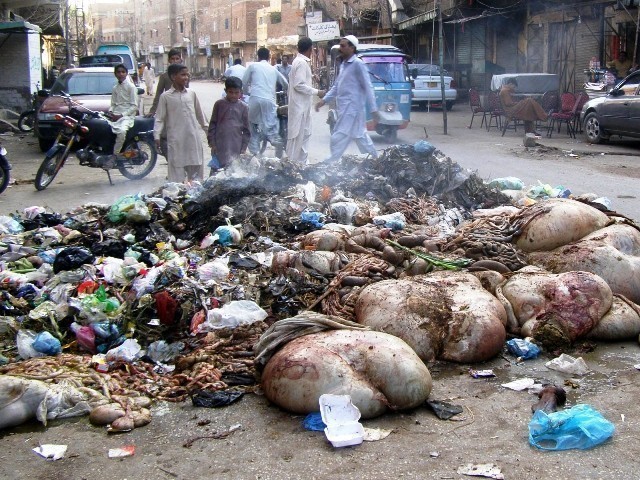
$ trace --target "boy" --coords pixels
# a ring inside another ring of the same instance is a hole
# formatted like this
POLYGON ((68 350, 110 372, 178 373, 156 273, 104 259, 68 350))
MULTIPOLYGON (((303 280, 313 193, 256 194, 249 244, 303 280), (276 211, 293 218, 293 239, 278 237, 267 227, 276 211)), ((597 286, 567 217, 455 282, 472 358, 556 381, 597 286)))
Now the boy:
POLYGON ((161 94, 156 115, 154 129, 154 139, 159 149, 161 136, 165 132, 167 140, 168 181, 173 182, 183 182, 186 176, 188 180, 202 179, 204 172, 204 157, 201 138, 198 132, 198 123, 206 132, 207 126, 201 106, 194 92, 186 88, 189 78, 189 73, 186 66, 179 64, 171 64, 167 71, 172 83, 172 88, 161 94))
MULTIPOLYGON (((163 73, 158 77, 156 93, 154 99, 152 106, 146 117, 151 117, 155 115, 161 94, 165 91, 172 87, 172 83, 167 72, 163 73)), ((182 64, 181 51, 178 49, 171 49, 168 54, 168 60, 169 64, 182 64)), ((190 86, 187 81, 186 87, 190 86)))
POLYGON ((133 83, 127 80, 128 74, 127 68, 123 64, 119 64, 114 67, 114 74, 119 82, 112 88, 111 105, 109 111, 106 115, 108 119, 113 133, 116 134, 116 139, 113 153, 115 155, 119 154, 125 140, 127 130, 133 126, 138 104, 137 90, 133 83))
MULTIPOLYGON (((208 141, 212 155, 217 155, 221 169, 229 165, 233 157, 246 152, 248 146, 250 135, 247 104, 239 100, 242 94, 242 81, 233 75, 225 79, 225 89, 226 97, 217 101, 214 105, 208 131, 208 141)), ((216 169, 212 168, 211 175, 215 173, 216 169)))

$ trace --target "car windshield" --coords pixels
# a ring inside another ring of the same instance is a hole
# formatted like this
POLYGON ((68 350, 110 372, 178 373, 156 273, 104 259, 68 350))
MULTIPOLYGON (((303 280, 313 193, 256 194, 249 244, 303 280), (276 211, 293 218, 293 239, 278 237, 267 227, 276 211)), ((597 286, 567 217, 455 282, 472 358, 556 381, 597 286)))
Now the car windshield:
POLYGON ((59 94, 65 92, 71 95, 111 95, 113 87, 117 81, 113 73, 107 72, 64 72, 56 81, 51 89, 51 94, 59 94))
POLYGON ((403 63, 386 63, 378 62, 372 63, 366 62, 368 68, 372 75, 372 82, 407 82, 407 74, 406 65, 403 63))

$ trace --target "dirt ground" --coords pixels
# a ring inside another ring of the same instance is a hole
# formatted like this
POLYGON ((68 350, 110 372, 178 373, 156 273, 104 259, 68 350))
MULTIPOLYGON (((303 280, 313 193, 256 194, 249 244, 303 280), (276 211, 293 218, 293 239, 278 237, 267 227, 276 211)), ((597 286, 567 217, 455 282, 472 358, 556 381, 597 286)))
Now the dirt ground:
POLYGON ((493 463, 501 469, 505 479, 623 479, 638 478, 636 457, 640 456, 640 444, 637 440, 640 421, 636 400, 640 394, 639 371, 633 367, 640 362, 640 348, 636 342, 597 345, 594 351, 582 355, 592 372, 576 379, 543 366, 553 356, 544 354, 537 359, 516 364, 514 357, 506 354, 481 365, 432 364, 430 369, 434 382, 430 400, 443 400, 464 407, 463 413, 447 421, 438 419, 427 407, 399 413, 391 413, 362 423, 369 428, 394 429, 387 439, 335 450, 327 441, 323 433, 304 430, 303 417, 290 414, 270 404, 264 396, 247 394, 237 403, 221 409, 195 408, 190 403, 154 405, 151 425, 115 436, 90 425, 87 418, 53 422, 46 428, 34 422, 2 433, 0 456, 3 468, 2 479, 58 479, 196 479, 213 478, 236 479, 374 479, 387 478, 454 479, 473 478, 456 473, 459 467, 469 464, 493 463), (610 441, 593 449, 556 452, 538 450, 528 444, 528 426, 535 395, 506 389, 500 384, 522 377, 563 385, 566 380, 576 388, 567 385, 568 407, 582 402, 590 405, 615 424, 616 432, 610 441), (30 450, 40 444, 67 444, 66 458, 53 462, 42 459, 30 450), (135 456, 109 460, 108 449, 135 445, 135 456), (225 438, 195 440, 190 448, 183 446, 187 441, 224 432, 237 425, 241 427, 225 438), (469 376, 469 368, 494 370, 496 378, 476 379, 469 376))

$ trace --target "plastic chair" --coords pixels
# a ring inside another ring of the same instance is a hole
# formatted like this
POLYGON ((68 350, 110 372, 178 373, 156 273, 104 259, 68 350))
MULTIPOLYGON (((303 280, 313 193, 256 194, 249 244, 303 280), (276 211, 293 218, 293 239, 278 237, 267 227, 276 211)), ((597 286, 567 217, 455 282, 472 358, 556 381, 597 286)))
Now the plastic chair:
POLYGON ((487 124, 487 131, 489 131, 493 124, 493 121, 495 118, 496 122, 495 126, 498 130, 502 128, 502 117, 504 114, 499 98, 498 93, 491 91, 488 93, 487 100, 489 117, 489 121, 487 124))
POLYGON ((574 118, 573 123, 574 121, 573 129, 574 127, 574 132, 582 133, 582 126, 580 122, 580 115, 583 107, 586 102, 589 101, 589 96, 586 92, 582 92, 578 95, 577 102, 577 106, 576 110, 574 114, 574 118))
POLYGON ((556 121, 558 122, 558 132, 560 132, 562 122, 567 122, 567 131, 570 136, 574 138, 571 128, 568 123, 573 120, 573 110, 576 105, 576 98, 574 94, 569 92, 565 92, 560 97, 560 110, 556 112, 552 112, 549 116, 549 124, 547 130, 547 137, 551 138, 556 121))
POLYGON ((551 137, 556 122, 558 122, 558 132, 560 131, 562 122, 565 122, 567 126, 567 133, 572 138, 576 138, 574 126, 576 115, 579 115, 578 107, 580 110, 586 101, 587 100, 583 100, 582 94, 577 97, 570 93, 564 93, 561 97, 561 111, 552 113, 550 117, 551 120, 547 132, 547 137, 551 137), (570 97, 573 97, 573 103, 567 112, 566 108, 569 104, 570 97))
POLYGON ((480 95, 476 88, 473 87, 469 89, 469 104, 472 112, 472 116, 470 124, 468 128, 472 128, 473 121, 476 115, 482 115, 481 128, 486 124, 488 110, 482 105, 480 95))
MULTIPOLYGON (((560 96, 558 91, 554 90, 552 91, 548 91, 544 93, 540 100, 540 104, 544 110, 549 116, 553 113, 559 111, 559 104, 560 96)), ((536 129, 540 128, 540 121, 536 121, 536 129)), ((548 125, 549 118, 547 121, 547 127, 548 125)))
POLYGON ((502 128, 502 136, 504 136, 512 121, 514 132, 517 132, 517 129, 518 119, 507 114, 507 110, 502 107, 502 103, 500 108, 503 108, 504 121, 502 128))

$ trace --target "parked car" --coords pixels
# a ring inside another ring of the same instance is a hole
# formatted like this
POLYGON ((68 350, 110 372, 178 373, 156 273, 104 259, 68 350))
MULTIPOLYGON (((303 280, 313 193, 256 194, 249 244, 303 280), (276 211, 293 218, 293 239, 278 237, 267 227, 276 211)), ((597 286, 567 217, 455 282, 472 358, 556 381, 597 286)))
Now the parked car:
POLYGON ((89 68, 80 68, 68 69, 57 78, 50 91, 48 96, 43 102, 37 115, 34 127, 41 151, 46 151, 50 148, 59 131, 62 127, 62 121, 54 119, 56 114, 65 114, 69 112, 68 106, 60 95, 64 92, 70 95, 75 102, 85 106, 94 111, 106 112, 110 109, 112 88, 117 81, 112 68, 106 67, 93 67, 89 68))
POLYGON ((580 117, 587 139, 591 143, 601 143, 609 139, 610 135, 619 135, 640 138, 640 71, 632 73, 617 84, 604 96, 589 100, 583 107, 580 117))
MULTIPOLYGON (((441 89, 441 84, 440 69, 438 65, 426 64, 409 64, 408 67, 410 74, 413 79, 412 96, 412 105, 422 106, 435 105, 442 106, 443 100, 441 89)), ((443 71, 444 76, 445 90, 444 99, 447 110, 451 110, 457 98, 456 81, 445 71, 443 71)))
POLYGON ((135 85, 139 86, 140 79, 138 73, 137 63, 133 54, 133 52, 129 46, 125 44, 105 44, 98 46, 95 55, 118 55, 122 58, 122 62, 126 67, 135 85))

